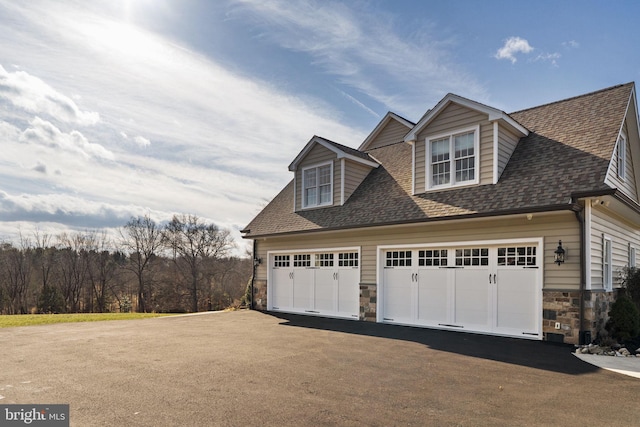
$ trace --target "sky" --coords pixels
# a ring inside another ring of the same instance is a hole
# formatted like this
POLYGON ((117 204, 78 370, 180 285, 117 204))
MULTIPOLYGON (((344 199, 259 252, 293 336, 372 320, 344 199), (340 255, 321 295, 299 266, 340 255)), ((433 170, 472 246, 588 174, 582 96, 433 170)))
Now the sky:
POLYGON ((251 244, 241 238, 240 231, 293 177, 286 167, 315 134, 356 149, 389 110, 415 122, 449 92, 501 109, 507 113, 640 79, 640 2, 631 1, 449 1, 215 0, 40 0, 18 1, 0 0, 0 241, 13 242, 41 233, 54 236, 66 232, 105 231, 112 236, 133 217, 148 215, 161 224, 184 212, 231 231, 240 254, 251 244))

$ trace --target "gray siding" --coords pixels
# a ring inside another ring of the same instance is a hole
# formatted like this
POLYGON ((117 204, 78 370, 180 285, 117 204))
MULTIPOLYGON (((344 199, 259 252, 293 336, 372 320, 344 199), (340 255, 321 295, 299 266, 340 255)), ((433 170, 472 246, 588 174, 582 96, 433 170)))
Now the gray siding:
POLYGON ((594 207, 591 211, 591 228, 590 233, 591 253, 590 257, 591 289, 603 289, 602 238, 603 233, 611 239, 612 247, 612 255, 613 287, 619 287, 621 275, 624 267, 629 265, 629 244, 633 245, 636 249, 636 256, 640 256, 640 231, 630 224, 601 207, 594 207))
POLYGON ((498 136, 498 179, 502 174, 519 141, 519 137, 514 133, 502 125, 499 125, 498 136))
POLYGON ((621 180, 618 176, 618 163, 617 161, 619 148, 617 144, 612 157, 611 164, 607 178, 607 182, 611 185, 621 190, 626 195, 634 201, 638 202, 638 197, 632 155, 630 146, 632 142, 629 137, 626 124, 624 125, 623 132, 627 135, 626 142, 626 162, 625 179, 621 180))
MULTIPOLYGON (((258 240, 258 256, 267 261, 267 251, 274 250, 312 249, 344 247, 361 247, 361 283, 377 283, 377 245, 390 245, 465 242, 484 240, 530 238, 544 237, 544 254, 540 254, 544 260, 544 290, 578 290, 580 281, 579 260, 579 226, 574 214, 568 212, 552 214, 534 214, 533 220, 527 220, 525 214, 508 218, 499 218, 471 221, 455 221, 451 222, 379 228, 361 229, 267 238, 258 240), (566 263, 560 266, 554 265, 553 254, 559 239, 568 252, 566 263)), ((259 266, 256 279, 267 280, 267 267, 266 262, 259 266)))
POLYGON ((344 197, 345 203, 351 195, 357 188, 370 172, 372 168, 368 166, 357 163, 349 160, 345 160, 345 171, 344 175, 345 179, 344 188, 344 197))
POLYGON ((387 124, 369 144, 367 151, 384 146, 400 142, 403 142, 405 135, 411 130, 393 118, 387 124))

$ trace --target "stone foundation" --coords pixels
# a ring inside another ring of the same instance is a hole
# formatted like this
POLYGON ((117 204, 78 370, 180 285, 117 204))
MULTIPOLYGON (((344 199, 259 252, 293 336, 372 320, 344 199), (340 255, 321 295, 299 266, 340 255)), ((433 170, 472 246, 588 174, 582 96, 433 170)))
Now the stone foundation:
POLYGON ((590 331, 593 339, 596 339, 605 328, 606 323, 609 318, 608 314, 619 293, 619 289, 615 289, 613 292, 595 291, 585 291, 585 310, 584 314, 585 322, 585 329, 590 331))
POLYGON ((360 320, 376 322, 377 293, 377 284, 372 284, 360 283, 360 320))
POLYGON ((608 319, 608 314, 611 305, 617 297, 618 290, 612 292, 594 291, 584 291, 584 323, 580 326, 580 291, 543 291, 543 329, 544 339, 550 341, 556 341, 573 344, 580 344, 580 332, 584 331, 589 333, 592 340, 603 330, 608 319), (559 324, 559 329, 556 329, 556 324, 559 324))

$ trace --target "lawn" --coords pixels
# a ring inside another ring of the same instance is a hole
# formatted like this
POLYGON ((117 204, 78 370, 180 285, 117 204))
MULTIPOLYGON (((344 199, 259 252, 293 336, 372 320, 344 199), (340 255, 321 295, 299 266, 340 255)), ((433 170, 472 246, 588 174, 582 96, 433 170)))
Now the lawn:
POLYGON ((37 314, 15 315, 0 315, 0 328, 37 325, 59 323, 82 322, 104 321, 113 320, 128 320, 150 318, 172 315, 171 314, 149 313, 81 313, 79 314, 37 314))

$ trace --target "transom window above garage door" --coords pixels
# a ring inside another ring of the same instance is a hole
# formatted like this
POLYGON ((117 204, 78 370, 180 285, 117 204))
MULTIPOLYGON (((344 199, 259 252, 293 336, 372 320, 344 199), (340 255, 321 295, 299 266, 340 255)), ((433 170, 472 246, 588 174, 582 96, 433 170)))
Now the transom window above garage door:
POLYGON ((489 248, 469 248, 467 249, 455 249, 455 266, 489 266, 489 248))
POLYGON ((338 253, 338 267, 358 267, 359 263, 358 252, 348 252, 344 253, 338 253))
POLYGON ((388 251, 386 254, 386 267, 407 266, 411 266, 412 259, 412 251, 388 251))
POLYGON ((320 254, 315 254, 315 266, 318 267, 333 267, 334 263, 334 254, 332 253, 318 253, 320 254))
POLYGON ((419 266, 447 266, 448 260, 447 261, 448 253, 448 249, 441 249, 439 250, 420 250, 418 254, 418 262, 419 266))
POLYGON ((274 262, 273 267, 277 268, 280 267, 289 267, 290 265, 290 255, 275 255, 274 258, 274 262))
POLYGON ((497 250, 497 262, 499 266, 537 266, 536 246, 518 246, 516 247, 499 247, 497 250))
POLYGON ((294 267, 310 267, 311 265, 311 254, 298 254, 294 255, 294 267))

